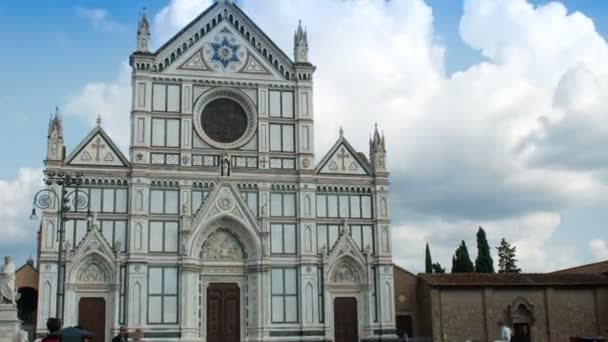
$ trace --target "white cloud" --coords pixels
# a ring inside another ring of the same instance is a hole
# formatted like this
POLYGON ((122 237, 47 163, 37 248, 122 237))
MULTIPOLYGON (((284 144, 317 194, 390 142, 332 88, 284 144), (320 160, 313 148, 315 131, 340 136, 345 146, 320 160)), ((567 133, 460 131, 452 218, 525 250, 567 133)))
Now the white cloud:
POLYGON ((486 232, 496 268, 498 260, 495 247, 499 245, 501 239, 504 238, 517 248, 518 265, 526 272, 539 272, 559 269, 568 266, 574 266, 578 257, 577 251, 571 246, 556 245, 550 240, 560 223, 560 215, 550 212, 539 212, 508 219, 487 221, 467 220, 447 222, 440 218, 408 221, 401 225, 396 225, 393 230, 393 252, 396 263, 403 265, 414 272, 423 271, 423 264, 422 260, 425 243, 429 243, 432 252, 433 262, 439 262, 449 272, 451 268, 451 258, 461 240, 465 240, 472 260, 474 261, 477 255, 476 246, 476 233, 480 225, 486 232))
POLYGON ((170 0, 169 4, 160 10, 154 17, 152 28, 152 38, 155 46, 159 46, 163 44, 192 20, 199 15, 213 3, 211 0, 170 0))
POLYGON ((120 32, 125 31, 126 27, 114 21, 109 18, 109 13, 107 10, 98 8, 91 8, 77 7, 76 11, 79 16, 89 21, 90 25, 96 30, 104 31, 109 32, 120 32))
POLYGON ((598 261, 602 261, 608 259, 608 244, 605 240, 599 239, 594 239, 590 241, 589 242, 589 246, 594 256, 598 261))
POLYGON ((131 67, 125 62, 121 67, 115 81, 107 83, 103 82, 94 82, 86 84, 79 92, 70 96, 63 110, 68 115, 84 117, 92 127, 96 122, 98 116, 101 115, 102 121, 102 126, 119 146, 123 152, 128 151, 130 128, 130 112, 131 96, 130 83, 131 67))
MULTIPOLYGON (((421 0, 296 1, 242 0, 240 5, 282 49, 291 55, 292 33, 300 17, 307 26, 312 60, 318 67, 315 77, 315 109, 317 160, 337 137, 338 126, 344 126, 346 137, 360 150, 367 151, 367 139, 375 121, 386 131, 391 172, 394 221, 395 255, 408 267, 422 264, 424 242, 432 238, 436 256, 446 262, 460 239, 473 238, 476 227, 483 224, 492 240, 506 237, 517 245, 522 267, 527 270, 538 270, 568 266, 572 259, 549 257, 554 254, 578 257, 577 249, 571 247, 564 253, 556 253, 550 241, 560 221, 560 210, 582 203, 595 203, 606 198, 608 179, 606 154, 600 148, 608 144, 608 123, 602 117, 608 105, 601 102, 608 94, 608 45, 595 29, 591 20, 580 13, 568 14, 563 5, 556 3, 535 7, 524 0, 465 0, 460 32, 465 43, 481 52, 488 60, 449 76, 444 71, 445 46, 439 43, 434 30, 432 10, 421 0)), ((70 101, 69 112, 84 113, 92 123, 98 112, 111 118, 115 138, 125 144, 128 140, 129 84, 128 67, 123 66, 116 83, 90 83, 70 101)), ((211 1, 173 0, 154 17, 153 40, 160 45, 205 9, 211 1)))
POLYGON ((28 168, 20 168, 15 179, 7 180, 0 180, 0 223, 0 233, 3 237, 0 240, 0 246, 4 248, 27 245, 27 247, 31 247, 32 241, 36 240, 37 223, 28 220, 32 207, 33 197, 37 189, 41 188, 42 184, 42 173, 40 169, 28 168))

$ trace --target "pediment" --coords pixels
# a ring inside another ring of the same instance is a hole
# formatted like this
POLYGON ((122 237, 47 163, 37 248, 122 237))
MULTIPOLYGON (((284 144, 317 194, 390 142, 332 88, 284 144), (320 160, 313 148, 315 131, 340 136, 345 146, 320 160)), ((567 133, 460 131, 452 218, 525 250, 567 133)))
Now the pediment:
POLYGON ((341 137, 334 145, 322 160, 317 167, 317 173, 322 174, 358 175, 370 175, 370 173, 368 162, 362 158, 346 140, 342 137, 341 137))
POLYGON ((364 279, 366 261, 365 257, 354 241, 346 231, 342 231, 339 238, 329 252, 328 259, 330 279, 332 283, 341 284, 358 283, 364 279))
POLYGON ((202 222, 211 222, 223 216, 232 218, 250 227, 254 227, 254 230, 259 233, 260 230, 254 215, 248 207, 243 201, 237 189, 231 183, 218 183, 203 204, 194 215, 193 224, 195 225, 202 222))
POLYGON ((74 251, 74 258, 77 259, 84 254, 95 253, 102 254, 109 258, 113 258, 113 251, 108 241, 104 237, 99 230, 95 224, 92 229, 88 230, 83 239, 79 242, 75 242, 76 244, 74 251))
MULTIPOLYGON (((101 283, 112 282, 114 277, 116 257, 109 243, 103 236, 99 230, 97 224, 94 224, 92 228, 88 230, 84 237, 75 247, 74 251, 67 254, 67 258, 69 263, 68 273, 68 278, 71 282, 90 283, 101 283)), ((69 246, 66 246, 69 251, 69 246)))
POLYGON ((340 234, 339 238, 329 250, 329 260, 336 259, 344 255, 350 255, 355 259, 364 263, 365 257, 355 242, 347 232, 344 229, 340 234))
POLYGON ((193 20, 152 54, 159 72, 165 74, 198 75, 196 74, 232 77, 236 74, 246 75, 254 79, 267 79, 288 80, 294 77, 294 64, 290 57, 286 54, 235 4, 231 1, 220 1, 213 4, 193 20), (233 44, 238 44, 237 55, 240 61, 233 61, 227 65, 219 67, 213 57, 215 51, 210 44, 221 44, 222 40, 215 40, 228 34, 229 41, 233 44))
POLYGON ((68 165, 86 165, 120 167, 126 167, 130 164, 110 138, 100 126, 97 126, 75 149, 68 157, 66 163, 68 165))
POLYGON ((220 24, 211 31, 201 38, 184 52, 161 73, 168 74, 197 75, 220 77, 235 77, 274 80, 283 80, 283 76, 270 64, 266 60, 262 54, 251 46, 249 42, 242 38, 240 33, 233 28, 229 23, 225 22, 220 24))
POLYGON ((192 217, 191 224, 194 229, 184 243, 184 254, 194 258, 200 258, 202 253, 204 259, 212 261, 222 260, 227 261, 237 261, 230 256, 226 256, 227 252, 238 250, 233 240, 223 233, 210 240, 223 246, 210 248, 207 241, 216 229, 228 229, 239 238, 239 244, 243 249, 243 253, 247 253, 247 258, 260 258, 262 253, 261 247, 262 234, 256 218, 241 197, 239 192, 233 184, 226 182, 220 182, 209 195, 203 204, 192 217))

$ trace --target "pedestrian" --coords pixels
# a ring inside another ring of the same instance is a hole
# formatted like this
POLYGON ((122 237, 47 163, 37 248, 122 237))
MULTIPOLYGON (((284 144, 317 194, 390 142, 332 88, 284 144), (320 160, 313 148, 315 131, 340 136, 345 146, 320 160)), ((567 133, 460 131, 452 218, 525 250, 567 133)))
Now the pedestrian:
POLYGON ((61 339, 58 333, 61 329, 62 325, 61 320, 56 318, 49 318, 46 323, 48 332, 50 333, 46 337, 41 340, 41 342, 59 342, 62 340, 61 339))
POLYGON ((112 342, 127 342, 128 340, 128 336, 127 329, 125 326, 121 326, 119 329, 119 333, 112 339, 112 342))

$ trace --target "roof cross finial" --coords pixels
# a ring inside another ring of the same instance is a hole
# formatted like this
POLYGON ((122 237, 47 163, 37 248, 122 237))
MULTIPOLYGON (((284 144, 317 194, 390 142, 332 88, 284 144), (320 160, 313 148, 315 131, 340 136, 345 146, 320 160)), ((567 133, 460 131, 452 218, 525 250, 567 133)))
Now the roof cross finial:
POLYGON ((344 131, 342 126, 340 126, 339 132, 339 136, 342 137, 343 137, 344 131))
POLYGON ((98 116, 96 120, 96 122, 97 126, 101 126, 102 121, 101 116, 99 113, 98 116))

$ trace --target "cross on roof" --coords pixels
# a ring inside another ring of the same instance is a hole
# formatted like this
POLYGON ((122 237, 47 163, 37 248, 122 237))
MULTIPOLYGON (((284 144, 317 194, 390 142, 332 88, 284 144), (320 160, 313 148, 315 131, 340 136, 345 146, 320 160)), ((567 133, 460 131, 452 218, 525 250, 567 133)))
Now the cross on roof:
POLYGON ((337 157, 341 159, 341 166, 342 170, 346 170, 345 163, 345 159, 351 158, 350 157, 350 155, 346 153, 346 152, 343 146, 340 150, 340 153, 337 154, 337 157))
POLYGON ((99 137, 97 137, 96 142, 92 144, 92 146, 96 151, 96 161, 99 161, 100 159, 100 151, 101 149, 105 149, 106 145, 105 144, 101 144, 101 138, 99 137))

